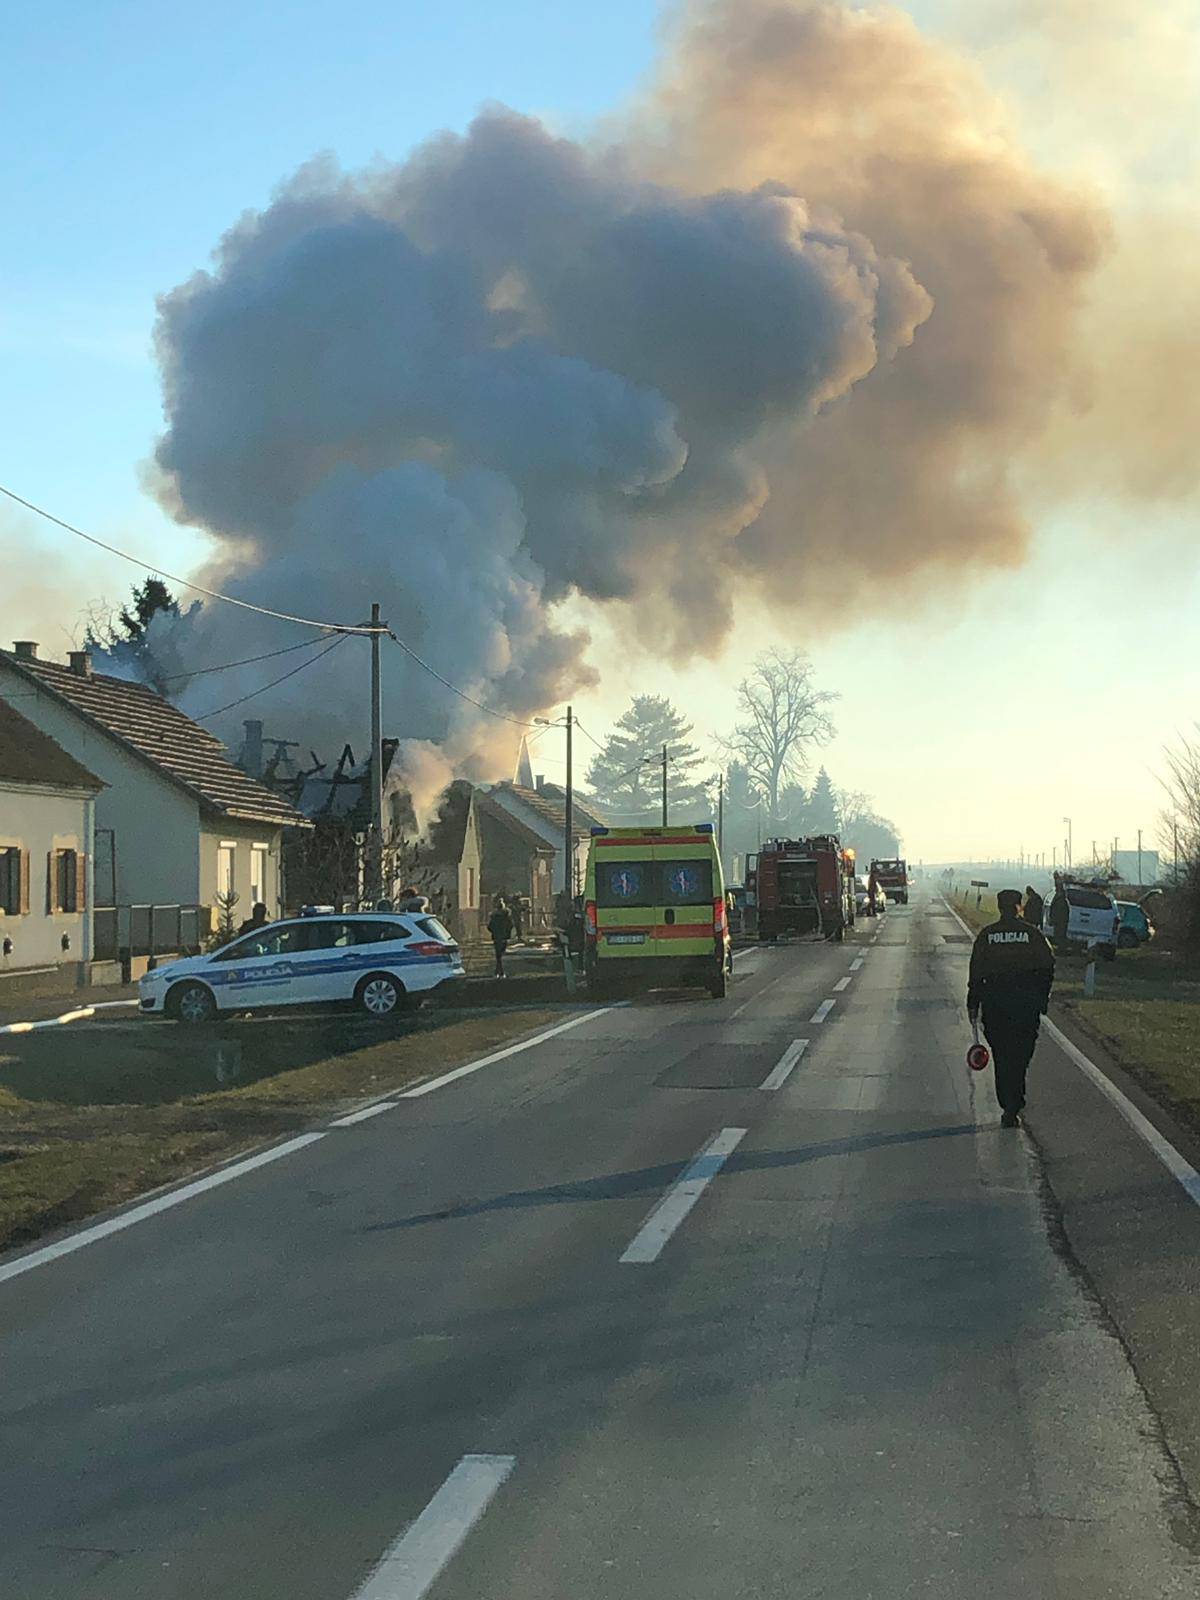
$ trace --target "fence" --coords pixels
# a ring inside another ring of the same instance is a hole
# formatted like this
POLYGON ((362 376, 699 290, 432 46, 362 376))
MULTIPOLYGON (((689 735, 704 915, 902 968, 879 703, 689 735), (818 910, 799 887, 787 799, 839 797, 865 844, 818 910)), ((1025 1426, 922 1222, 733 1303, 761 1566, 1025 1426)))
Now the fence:
POLYGON ((137 957, 197 952, 201 947, 207 907, 175 905, 127 905, 96 908, 94 914, 94 952, 96 960, 113 960, 137 957))

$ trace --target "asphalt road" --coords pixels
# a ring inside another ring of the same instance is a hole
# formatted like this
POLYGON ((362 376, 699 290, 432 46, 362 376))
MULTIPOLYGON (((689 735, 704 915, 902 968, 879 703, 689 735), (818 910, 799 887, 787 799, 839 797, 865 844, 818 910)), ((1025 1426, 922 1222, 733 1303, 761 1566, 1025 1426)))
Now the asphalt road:
POLYGON ((260 1600, 705 1600, 710 1597, 1155 1600, 1200 1589, 1188 1479, 1199 1429, 1190 1354, 1199 1346, 1200 1213, 1112 1108, 1049 1041, 1039 1047, 1028 1133, 1001 1132, 988 1084, 965 1073, 962 936, 939 901, 894 910, 843 946, 804 945, 747 953, 728 1001, 658 998, 597 1013, 570 1031, 322 1139, 0 1286, 0 1594, 7 1600, 260 1600))

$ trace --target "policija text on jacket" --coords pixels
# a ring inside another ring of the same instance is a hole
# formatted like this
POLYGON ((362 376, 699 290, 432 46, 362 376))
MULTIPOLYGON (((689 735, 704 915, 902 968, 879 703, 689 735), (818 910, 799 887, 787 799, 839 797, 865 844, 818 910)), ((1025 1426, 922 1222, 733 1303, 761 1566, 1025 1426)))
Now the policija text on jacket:
POLYGON ((983 1028, 994 1057, 996 1093, 1005 1126, 1016 1126, 1025 1101, 1026 1075, 1053 984, 1055 963, 1052 950, 1042 932, 1021 917, 1021 898, 1016 890, 1004 890, 997 897, 1000 919, 982 930, 976 938, 971 955, 967 1001, 968 1014, 973 1023, 982 1014, 983 1028))

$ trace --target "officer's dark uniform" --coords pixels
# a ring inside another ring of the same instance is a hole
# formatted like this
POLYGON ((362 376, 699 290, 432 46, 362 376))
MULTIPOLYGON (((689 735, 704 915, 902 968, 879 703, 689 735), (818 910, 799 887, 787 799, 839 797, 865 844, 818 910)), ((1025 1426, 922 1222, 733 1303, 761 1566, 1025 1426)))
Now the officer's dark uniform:
POLYGON ((1041 928, 1044 916, 1044 899, 1038 892, 1027 892, 1025 898, 1023 912, 1024 919, 1033 926, 1041 928))
POLYGON ((1015 908, 1004 908, 998 921, 979 932, 972 951, 967 1001, 969 1015, 974 1017, 982 1010, 983 1027, 994 1057, 996 1095, 1007 1124, 1016 1117, 1025 1104, 1026 1074, 1037 1039, 1041 1017, 1047 1007, 1054 976, 1054 955, 1042 932, 1018 916, 1015 908))

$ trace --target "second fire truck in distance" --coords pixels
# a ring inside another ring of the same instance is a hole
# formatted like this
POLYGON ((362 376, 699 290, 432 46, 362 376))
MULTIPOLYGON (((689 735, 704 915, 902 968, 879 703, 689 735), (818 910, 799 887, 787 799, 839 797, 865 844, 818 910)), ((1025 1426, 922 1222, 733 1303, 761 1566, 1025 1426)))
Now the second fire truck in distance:
POLYGON ((754 897, 759 938, 771 941, 785 934, 821 934, 827 938, 841 940, 847 927, 853 926, 855 913, 855 860, 853 851, 843 849, 836 834, 794 840, 775 839, 764 842, 758 854, 747 858, 746 895, 754 897))
POLYGON ((872 890, 877 886, 883 890, 888 900, 903 905, 908 905, 909 876, 906 861, 902 859, 873 859, 870 866, 869 884, 872 890))

